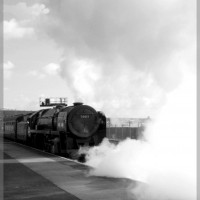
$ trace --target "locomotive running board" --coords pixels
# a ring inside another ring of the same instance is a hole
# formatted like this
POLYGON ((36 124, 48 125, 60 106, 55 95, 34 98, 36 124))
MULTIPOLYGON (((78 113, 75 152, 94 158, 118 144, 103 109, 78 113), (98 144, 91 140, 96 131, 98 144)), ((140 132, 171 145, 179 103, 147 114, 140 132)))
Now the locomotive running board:
POLYGON ((43 130, 30 130, 30 134, 31 133, 35 134, 33 133, 38 134, 48 134, 55 135, 59 135, 59 131, 43 130))

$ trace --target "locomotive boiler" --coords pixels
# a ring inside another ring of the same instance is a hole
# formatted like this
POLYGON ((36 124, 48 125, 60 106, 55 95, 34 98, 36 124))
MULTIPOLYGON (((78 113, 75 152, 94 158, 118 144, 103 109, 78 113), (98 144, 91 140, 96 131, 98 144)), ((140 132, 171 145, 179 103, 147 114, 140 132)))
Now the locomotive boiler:
POLYGON ((4 122, 4 131, 6 135, 13 139, 18 140, 19 137, 25 143, 32 146, 52 153, 61 155, 73 158, 78 158, 77 151, 81 146, 94 146, 99 144, 103 139, 106 135, 106 119, 105 115, 101 112, 96 111, 95 109, 90 106, 81 104, 77 102, 72 106, 68 106, 58 105, 52 108, 39 110, 39 111, 17 117, 9 117, 9 120, 5 119, 4 122), (13 123, 14 128, 8 128, 8 126, 12 126, 13 123), (14 130, 8 134, 7 134, 8 130, 14 130), (20 126, 20 129, 16 128, 20 126))

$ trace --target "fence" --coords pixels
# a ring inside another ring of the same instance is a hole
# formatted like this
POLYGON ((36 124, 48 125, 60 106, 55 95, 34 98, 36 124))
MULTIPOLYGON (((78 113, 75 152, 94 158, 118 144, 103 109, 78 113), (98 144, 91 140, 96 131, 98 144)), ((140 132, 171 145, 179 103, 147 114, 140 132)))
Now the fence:
POLYGON ((142 131, 142 128, 140 127, 107 127, 107 138, 111 139, 112 140, 123 140, 127 138, 136 139, 138 139, 142 131))
POLYGON ((145 126, 146 122, 150 120, 150 118, 148 117, 146 118, 107 118, 107 138, 111 140, 119 141, 123 140, 127 138, 135 139, 139 139, 143 137, 143 133, 145 126))

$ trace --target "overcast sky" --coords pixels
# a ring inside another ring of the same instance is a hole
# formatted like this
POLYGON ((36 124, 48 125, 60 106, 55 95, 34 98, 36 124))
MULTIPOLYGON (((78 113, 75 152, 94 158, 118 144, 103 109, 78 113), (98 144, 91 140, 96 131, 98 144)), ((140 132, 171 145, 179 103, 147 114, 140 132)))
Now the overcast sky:
POLYGON ((81 100, 86 104, 93 105, 96 109, 103 110, 108 116, 135 117, 142 117, 153 116, 165 103, 167 94, 174 90, 181 83, 183 70, 195 73, 196 62, 196 9, 195 0, 117 0, 31 0, 27 1, 13 0, 5 0, 4 5, 4 108, 25 109, 39 109, 39 97, 43 96, 50 97, 67 97, 70 104, 77 100, 81 100))

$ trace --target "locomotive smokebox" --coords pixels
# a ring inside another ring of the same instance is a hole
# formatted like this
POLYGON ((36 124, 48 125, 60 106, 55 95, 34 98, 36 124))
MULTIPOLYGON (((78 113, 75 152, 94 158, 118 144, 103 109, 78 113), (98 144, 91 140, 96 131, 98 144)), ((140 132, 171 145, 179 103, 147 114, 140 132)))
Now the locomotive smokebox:
POLYGON ((89 137, 93 135, 97 130, 99 126, 100 121, 97 113, 92 107, 85 105, 79 104, 75 106, 72 109, 67 111, 68 115, 67 119, 68 129, 73 135, 83 138, 89 137))

